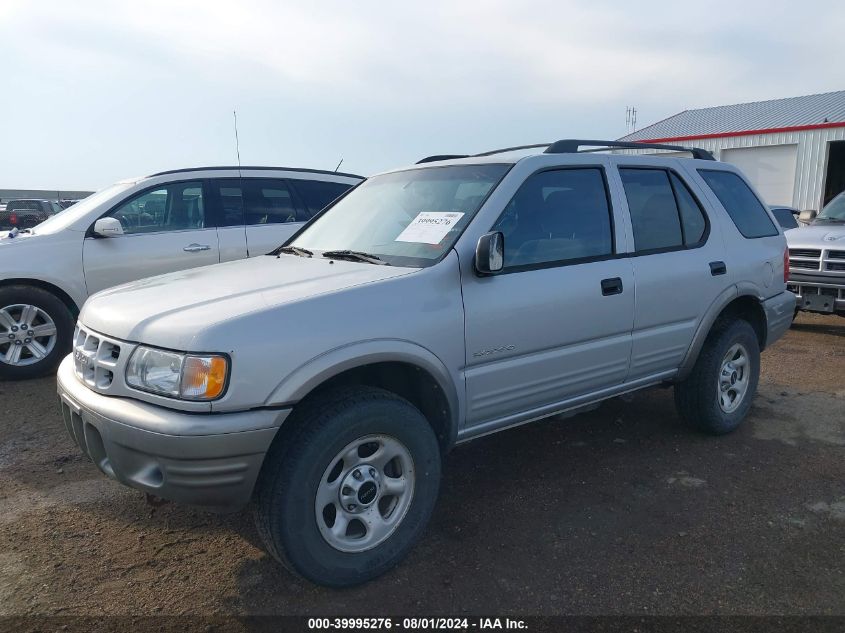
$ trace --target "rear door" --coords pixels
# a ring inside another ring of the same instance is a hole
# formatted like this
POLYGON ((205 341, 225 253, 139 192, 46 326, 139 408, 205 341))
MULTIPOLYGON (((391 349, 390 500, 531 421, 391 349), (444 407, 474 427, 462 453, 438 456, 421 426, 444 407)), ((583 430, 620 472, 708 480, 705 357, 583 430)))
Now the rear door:
POLYGON ((219 257, 217 230, 207 216, 207 193, 203 180, 191 180, 154 186, 132 197, 112 210, 106 215, 120 220, 124 235, 109 238, 95 237, 89 232, 83 242, 83 262, 88 294, 123 283, 159 274, 218 263, 219 257))
POLYGON ((670 168, 619 165, 619 171, 629 212, 634 244, 631 260, 636 281, 636 300, 629 381, 651 376, 678 368, 686 354, 700 319, 720 293, 730 284, 725 261, 725 247, 720 235, 710 230, 710 222, 704 208, 688 183, 678 172, 670 168))
POLYGON ((262 179, 242 178, 244 193, 244 214, 246 229, 246 249, 249 257, 265 254, 279 246, 295 233, 310 216, 309 212, 286 181, 282 179, 262 179))

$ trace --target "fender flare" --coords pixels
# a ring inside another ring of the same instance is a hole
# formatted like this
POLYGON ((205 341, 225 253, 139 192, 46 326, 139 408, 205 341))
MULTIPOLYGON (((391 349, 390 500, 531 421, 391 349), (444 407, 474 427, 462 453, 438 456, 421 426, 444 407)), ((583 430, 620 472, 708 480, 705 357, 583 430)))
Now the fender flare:
MULTIPOLYGON (((687 352, 674 379, 676 381, 682 380, 687 377, 692 370, 707 337, 717 318, 730 303, 741 297, 750 297, 759 301, 763 300, 758 288, 752 284, 742 283, 727 288, 719 294, 706 311, 697 328, 687 352)), ((765 310, 763 313, 765 318, 765 310)))
POLYGON ((453 378, 446 366, 433 352, 415 343, 400 339, 373 339, 358 342, 336 348, 311 359, 288 374, 274 389, 266 401, 264 406, 292 406, 304 398, 315 389, 331 378, 351 369, 382 362, 401 362, 418 367, 432 376, 444 394, 449 406, 449 447, 455 443, 460 423, 461 400, 453 378))

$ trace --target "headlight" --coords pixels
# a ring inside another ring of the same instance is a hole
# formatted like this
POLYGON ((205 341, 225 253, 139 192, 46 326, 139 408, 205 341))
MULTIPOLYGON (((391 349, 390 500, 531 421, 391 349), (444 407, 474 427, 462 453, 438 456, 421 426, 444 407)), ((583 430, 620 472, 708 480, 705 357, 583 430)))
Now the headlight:
POLYGON ((127 384, 138 389, 171 397, 189 400, 211 400, 220 396, 224 391, 228 369, 228 362, 226 357, 218 355, 191 355, 139 346, 133 353, 127 365, 126 374, 127 384))

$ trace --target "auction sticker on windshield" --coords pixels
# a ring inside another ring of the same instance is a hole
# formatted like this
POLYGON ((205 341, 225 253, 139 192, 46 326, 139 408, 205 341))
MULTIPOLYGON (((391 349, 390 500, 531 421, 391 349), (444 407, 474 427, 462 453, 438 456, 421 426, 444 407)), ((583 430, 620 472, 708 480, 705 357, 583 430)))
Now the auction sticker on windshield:
POLYGON ((439 244, 448 233, 460 220, 465 214, 458 212, 420 212, 404 230, 396 237, 394 241, 434 244, 439 244))

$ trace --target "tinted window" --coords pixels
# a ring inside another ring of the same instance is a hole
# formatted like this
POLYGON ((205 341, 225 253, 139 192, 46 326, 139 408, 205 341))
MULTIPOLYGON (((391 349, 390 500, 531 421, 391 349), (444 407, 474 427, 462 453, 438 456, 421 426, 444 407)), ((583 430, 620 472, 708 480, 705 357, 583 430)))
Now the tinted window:
POLYGON ((790 208, 773 208, 772 212, 781 227, 785 230, 793 229, 798 227, 798 223, 790 208))
POLYGON ((747 238, 754 238, 777 235, 778 231, 774 225, 762 204, 742 178, 732 172, 711 170, 699 170, 700 174, 717 197, 742 235, 747 238))
POLYGON ((620 169, 632 223, 635 247, 638 252, 681 247, 683 243, 683 237, 678 209, 675 200, 668 173, 664 170, 650 169, 620 169))
POLYGON ((244 193, 240 179, 220 179, 211 181, 211 195, 216 201, 218 225, 222 227, 244 225, 244 193))
POLYGON ((685 245, 694 245, 700 243, 705 236, 707 224, 704 214, 700 206, 684 182, 675 174, 670 172, 670 177, 680 214, 685 245))
POLYGON ((125 233, 130 234, 198 229, 206 227, 202 183, 197 181, 174 183, 144 192, 120 206, 108 215, 119 219, 125 233))
POLYGON ((282 180, 245 180, 246 195, 244 203, 245 221, 247 225, 275 224, 306 221, 309 216, 304 210, 298 209, 288 186, 282 180))
POLYGON ((351 187, 351 185, 341 183, 309 180, 292 180, 291 183, 308 209, 309 215, 313 215, 321 210, 351 187))
POLYGON ((595 168, 545 171, 533 175, 526 179, 492 229, 502 231, 505 237, 505 268, 594 257, 612 254, 612 235, 610 213, 602 171, 595 168))

